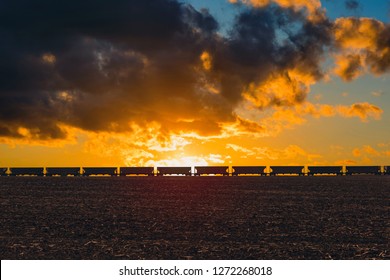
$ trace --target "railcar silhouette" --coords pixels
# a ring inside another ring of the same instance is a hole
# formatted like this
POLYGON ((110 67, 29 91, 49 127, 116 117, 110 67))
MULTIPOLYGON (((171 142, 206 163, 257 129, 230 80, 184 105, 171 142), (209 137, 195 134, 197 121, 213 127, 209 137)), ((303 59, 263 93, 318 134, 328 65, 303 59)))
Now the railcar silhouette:
POLYGON ((154 167, 120 167, 119 170, 120 170, 119 173, 120 176, 126 176, 137 175, 137 176, 141 175, 154 176, 154 167))
POLYGON ((270 169, 270 174, 271 176, 282 175, 297 175, 301 176, 304 175, 304 166, 271 166, 270 169))
POLYGON ((242 175, 257 176, 269 176, 286 175, 290 176, 297 175, 302 176, 306 175, 311 176, 348 175, 390 175, 390 166, 307 166, 307 168, 304 166, 268 166, 263 166, 232 166, 230 171, 228 166, 194 166, 194 173, 191 173, 191 167, 157 167, 156 172, 154 167, 81 167, 47 167, 46 169, 42 167, 14 167, 8 168, 4 167, 0 168, 0 176, 57 176, 136 176, 164 176, 168 175, 203 176, 217 175, 230 176, 238 176, 242 175))
POLYGON ((310 175, 343 175, 343 167, 341 166, 308 166, 308 169, 307 174, 310 175))
POLYGON ((7 175, 8 168, 0 168, 0 176, 7 176, 8 174, 7 175))
POLYGON ((191 167, 157 167, 157 174, 158 176, 171 175, 180 175, 191 176, 191 167))
POLYGON ((43 176, 44 174, 44 168, 37 168, 24 167, 20 168, 10 168, 10 175, 13 176, 43 176))
POLYGON ((50 177, 51 176, 60 176, 64 177, 69 176, 79 176, 80 174, 80 168, 78 167, 60 167, 62 168, 56 167, 48 167, 50 168, 46 168, 46 176, 50 177))
POLYGON ((82 175, 85 176, 116 176, 117 174, 117 167, 86 167, 82 168, 83 172, 82 175))
POLYGON ((367 175, 371 174, 376 175, 380 175, 381 173, 381 167, 379 166, 346 166, 346 175, 363 175, 363 174, 367 175))
POLYGON ((232 176, 247 175, 257 175, 264 176, 268 174, 265 172, 266 166, 232 166, 232 176))
POLYGON ((227 166, 195 166, 195 172, 194 174, 198 176, 205 175, 219 175, 228 176, 229 174, 229 167, 227 166))

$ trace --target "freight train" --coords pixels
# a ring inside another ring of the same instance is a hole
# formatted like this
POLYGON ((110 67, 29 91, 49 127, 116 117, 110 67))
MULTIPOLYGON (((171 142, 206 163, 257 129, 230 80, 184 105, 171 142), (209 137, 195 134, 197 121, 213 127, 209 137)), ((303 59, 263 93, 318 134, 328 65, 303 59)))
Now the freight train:
POLYGON ((180 176, 331 176, 354 175, 390 175, 390 166, 305 166, 300 166, 208 166, 195 166, 192 170, 192 167, 95 167, 25 167, 0 168, 0 176, 45 176, 49 177, 56 176, 109 176, 113 177, 118 176, 173 176, 171 175, 180 176))

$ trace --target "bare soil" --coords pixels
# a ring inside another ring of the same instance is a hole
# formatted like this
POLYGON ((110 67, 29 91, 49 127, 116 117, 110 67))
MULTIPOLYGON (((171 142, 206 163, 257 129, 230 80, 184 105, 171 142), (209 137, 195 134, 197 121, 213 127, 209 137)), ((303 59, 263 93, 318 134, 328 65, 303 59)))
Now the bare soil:
POLYGON ((74 178, 0 177, 0 259, 390 259, 390 176, 342 176, 336 177, 176 177, 74 178))

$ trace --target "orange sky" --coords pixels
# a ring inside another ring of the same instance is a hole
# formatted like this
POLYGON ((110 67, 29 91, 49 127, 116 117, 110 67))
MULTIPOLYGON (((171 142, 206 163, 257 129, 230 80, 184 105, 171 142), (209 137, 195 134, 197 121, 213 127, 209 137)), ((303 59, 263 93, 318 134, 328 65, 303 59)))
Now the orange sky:
MULTIPOLYGON (((104 5, 93 8, 86 19, 76 13, 70 22, 65 11, 58 14, 56 20, 46 16, 55 10, 49 5, 41 12, 43 19, 54 23, 42 31, 39 18, 29 18, 27 0, 26 11, 17 15, 13 3, 6 1, 4 12, 25 18, 19 20, 3 15, 5 45, 0 73, 9 73, 9 77, 0 79, 0 166, 184 166, 207 165, 316 165, 349 164, 390 165, 390 99, 388 90, 390 86, 390 25, 378 19, 354 15, 331 19, 323 1, 251 0, 223 1, 236 15, 225 32, 220 26, 211 6, 208 11, 196 8, 173 1, 153 0, 149 6, 143 4, 113 5, 110 13, 104 5), (30 24, 28 36, 21 31, 24 24, 30 24), (127 19, 135 10, 140 16, 127 19)), ((78 9, 81 14, 88 11, 81 5, 78 9)))

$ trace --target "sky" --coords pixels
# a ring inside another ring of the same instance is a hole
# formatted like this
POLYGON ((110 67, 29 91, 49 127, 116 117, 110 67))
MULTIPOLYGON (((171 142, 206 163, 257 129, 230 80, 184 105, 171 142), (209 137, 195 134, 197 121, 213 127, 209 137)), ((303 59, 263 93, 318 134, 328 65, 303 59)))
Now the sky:
POLYGON ((0 167, 41 166, 172 166, 229 165, 390 165, 390 0, 214 0, 154 0, 144 1, 108 0, 63 1, 35 0, 0 0, 0 167))

